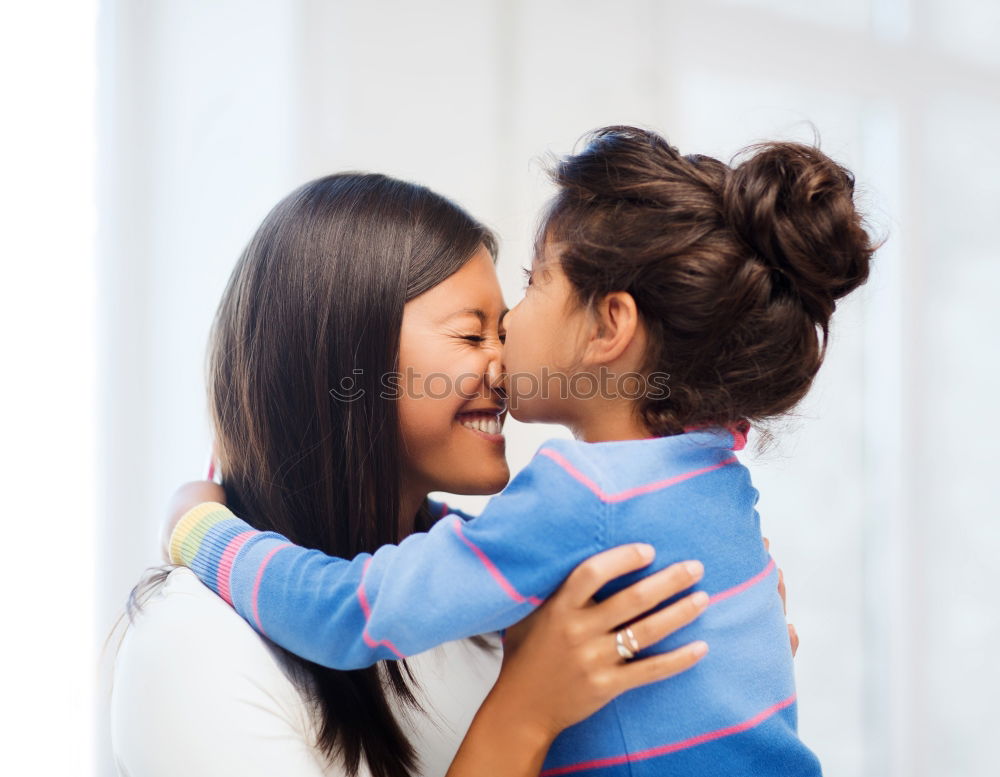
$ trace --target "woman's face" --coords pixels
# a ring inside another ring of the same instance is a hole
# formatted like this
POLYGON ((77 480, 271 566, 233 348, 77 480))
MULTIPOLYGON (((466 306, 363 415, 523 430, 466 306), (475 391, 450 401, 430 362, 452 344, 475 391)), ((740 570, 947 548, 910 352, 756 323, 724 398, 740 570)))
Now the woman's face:
POLYGON ((506 310, 490 253, 483 246, 459 271, 405 305, 400 340, 398 384, 393 388, 399 395, 399 412, 403 443, 404 489, 409 493, 440 491, 463 494, 489 494, 502 490, 509 478, 502 427, 507 411, 501 387, 504 334, 499 326, 506 310))

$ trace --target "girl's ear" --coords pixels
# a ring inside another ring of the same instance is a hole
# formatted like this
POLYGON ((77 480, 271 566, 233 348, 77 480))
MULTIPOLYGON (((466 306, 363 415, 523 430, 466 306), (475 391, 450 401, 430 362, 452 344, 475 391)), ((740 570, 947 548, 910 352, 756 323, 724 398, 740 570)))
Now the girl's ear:
POLYGON ((595 366, 615 362, 623 356, 636 339, 639 329, 639 317, 634 298, 628 292, 617 291, 608 294, 594 306, 593 314, 595 325, 586 349, 584 358, 586 363, 595 366))

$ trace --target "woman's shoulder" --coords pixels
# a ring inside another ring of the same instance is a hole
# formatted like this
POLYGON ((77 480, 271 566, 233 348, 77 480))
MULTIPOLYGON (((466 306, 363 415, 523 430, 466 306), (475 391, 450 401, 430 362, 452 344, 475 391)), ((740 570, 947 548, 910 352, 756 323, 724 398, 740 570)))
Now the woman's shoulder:
POLYGON ((142 652, 143 665, 160 664, 177 667, 186 661, 196 665, 224 663, 229 667, 273 669, 281 675, 280 660, 272 647, 262 638, 225 602, 202 583, 189 569, 179 568, 170 572, 161 584, 154 586, 127 624, 116 662, 119 666, 137 652, 142 652))
MULTIPOLYGON (((235 773, 250 777, 279 773, 291 777, 334 777, 344 772, 339 766, 328 764, 315 749, 315 724, 308 702, 287 674, 285 661, 272 645, 187 569, 175 569, 145 603, 126 630, 117 656, 112 699, 113 746, 123 773, 156 777, 181 773, 191 777, 235 773)), ((423 714, 395 705, 398 716, 429 774, 444 774, 478 708, 499 673, 501 651, 498 636, 489 634, 483 647, 464 640, 445 644, 407 660, 417 680, 423 714)), ((368 774, 364 765, 358 777, 368 774)))
POLYGON ((326 773, 312 745, 315 739, 310 710, 303 696, 284 670, 282 662, 275 649, 187 569, 176 569, 150 595, 127 626, 116 655, 111 705, 112 731, 116 758, 129 773, 138 775, 224 773, 264 774, 272 766, 273 773, 314 776, 326 773))
POLYGON ((285 670, 280 653, 225 602, 201 582, 189 569, 179 568, 172 571, 149 595, 127 625, 116 659, 116 680, 135 662, 144 671, 154 668, 170 672, 176 682, 182 672, 202 676, 209 675, 214 685, 234 681, 264 686, 279 699, 302 700, 285 670))
POLYGON ((216 638, 225 634, 226 638, 246 639, 245 625, 251 636, 256 636, 252 629, 219 597, 200 581, 192 571, 182 566, 170 571, 161 582, 150 584, 147 592, 139 596, 141 604, 130 621, 126 633, 126 640, 135 640, 173 630, 181 622, 208 628, 216 638))

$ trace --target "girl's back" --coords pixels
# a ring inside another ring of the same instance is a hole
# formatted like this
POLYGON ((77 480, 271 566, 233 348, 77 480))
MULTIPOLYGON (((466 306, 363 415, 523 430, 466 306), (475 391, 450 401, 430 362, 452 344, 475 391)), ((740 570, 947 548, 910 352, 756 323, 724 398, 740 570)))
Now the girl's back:
POLYGON ((697 666, 669 680, 629 691, 588 719, 564 731, 549 752, 543 775, 573 774, 599 768, 599 774, 658 775, 718 774, 721 764, 747 775, 820 774, 819 761, 796 736, 796 698, 787 628, 777 587, 777 571, 763 544, 756 510, 757 492, 733 451, 742 447, 742 435, 717 428, 657 439, 591 444, 563 441, 546 444, 601 494, 597 503, 607 525, 607 547, 633 542, 649 542, 657 548, 656 560, 648 570, 618 579, 600 592, 599 600, 625 587, 639 577, 689 557, 702 560, 706 571, 698 587, 711 597, 707 611, 691 625, 639 653, 666 652, 694 639, 705 640, 712 648, 697 666))

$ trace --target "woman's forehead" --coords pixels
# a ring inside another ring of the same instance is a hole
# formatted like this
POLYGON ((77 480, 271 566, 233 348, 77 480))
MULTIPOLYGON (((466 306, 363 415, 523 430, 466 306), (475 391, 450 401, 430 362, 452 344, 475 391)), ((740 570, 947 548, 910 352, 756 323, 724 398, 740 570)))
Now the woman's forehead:
POLYGON ((407 303, 406 307, 413 312, 419 312, 441 325, 463 317, 475 319, 482 323, 491 323, 502 317, 506 307, 491 255, 483 248, 457 271, 440 283, 407 303))

